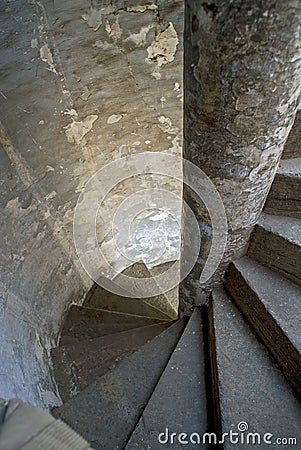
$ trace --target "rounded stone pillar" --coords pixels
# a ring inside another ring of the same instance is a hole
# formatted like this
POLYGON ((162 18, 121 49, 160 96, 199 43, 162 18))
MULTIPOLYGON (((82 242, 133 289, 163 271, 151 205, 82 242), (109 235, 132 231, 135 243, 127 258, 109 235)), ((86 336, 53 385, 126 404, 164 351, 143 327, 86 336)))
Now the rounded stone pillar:
MULTIPOLYGON (((184 84, 185 99, 184 112, 184 157, 200 167, 211 179, 219 192, 224 204, 228 222, 228 241, 221 266, 213 281, 219 281, 229 260, 243 254, 251 231, 263 207, 277 168, 286 139, 292 126, 300 97, 301 77, 301 45, 300 40, 301 2, 294 0, 217 0, 211 3, 194 0, 186 0, 184 84)), ((199 262, 195 277, 199 275, 210 245, 210 221, 205 206, 185 188, 184 196, 198 217, 203 237, 199 262)))

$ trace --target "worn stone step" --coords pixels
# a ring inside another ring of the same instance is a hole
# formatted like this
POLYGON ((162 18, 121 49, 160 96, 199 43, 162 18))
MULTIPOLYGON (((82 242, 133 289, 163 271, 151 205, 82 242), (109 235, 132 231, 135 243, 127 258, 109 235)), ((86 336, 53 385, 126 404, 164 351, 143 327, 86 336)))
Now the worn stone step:
MULTIPOLYGON (((213 292, 213 311, 219 387, 223 433, 237 433, 239 434, 224 437, 224 449, 245 448, 271 449, 277 438, 295 438, 299 443, 301 438, 300 427, 301 407, 291 388, 263 345, 259 342, 249 326, 243 319, 241 314, 221 287, 213 292), (258 443, 258 435, 248 437, 248 433, 260 433, 260 443, 258 443), (263 440, 265 433, 267 440, 271 439, 271 444, 267 444, 263 440), (243 428, 249 428, 244 433, 243 428), (249 438, 249 445, 246 444, 249 438)), ((291 448, 285 444, 276 446, 278 448, 291 448)), ((292 448, 297 448, 296 444, 292 448)))
MULTIPOLYGON (((167 292, 162 292, 162 294, 149 298, 144 299, 144 302, 160 311, 165 315, 167 315, 169 319, 176 320, 178 317, 179 293, 177 287, 167 292)), ((155 284, 159 287, 158 283, 156 279, 157 276, 165 273, 174 263, 174 261, 168 263, 160 264, 152 268, 148 268, 143 262, 136 263, 124 270, 123 273, 128 276, 140 278, 154 278, 155 284)), ((117 275, 116 280, 119 279, 117 275)))
POLYGON ((248 252, 248 256, 269 267, 277 270, 293 281, 301 284, 301 219, 287 217, 262 214, 260 221, 256 226, 251 238, 248 252))
POLYGON ((151 341, 123 360, 115 367, 86 388, 76 396, 60 407, 53 410, 53 415, 60 418, 83 436, 95 450, 123 449, 127 442, 132 431, 136 425, 142 412, 150 397, 183 331, 186 321, 181 319, 151 341))
POLYGON ((285 144, 282 156, 285 159, 293 158, 297 158, 301 157, 301 111, 298 111, 296 115, 295 121, 293 126, 290 132, 287 140, 285 144))
POLYGON ((98 309, 82 307, 73 305, 70 309, 64 324, 60 345, 65 345, 78 342, 78 341, 92 339, 110 334, 116 333, 145 326, 167 322, 166 320, 152 319, 129 314, 121 313, 98 309))
POLYGON ((225 285, 228 292, 244 315, 246 319, 269 350, 296 391, 301 396, 301 337, 300 333, 301 313, 301 288, 278 273, 246 257, 231 264, 226 274, 225 285))
POLYGON ((162 324, 157 324, 99 337, 91 340, 82 341, 52 349, 51 353, 55 376, 61 397, 64 402, 76 395, 86 387, 113 367, 121 358, 130 354, 166 329, 173 322, 167 322, 162 324))
POLYGON ((195 309, 184 332, 167 365, 127 445, 125 450, 167 448, 165 449, 180 448, 195 448, 195 444, 189 440, 191 433, 197 433, 201 436, 207 429, 207 407, 205 377, 205 361, 202 313, 200 309, 195 309), (181 436, 181 433, 187 433, 186 437, 181 436), (176 432, 176 436, 170 435, 176 432))
POLYGON ((91 308, 99 308, 105 310, 136 315, 155 319, 166 320, 170 320, 170 317, 162 311, 156 307, 158 303, 157 299, 155 298, 144 299, 123 297, 108 291, 99 286, 95 286, 83 305, 91 308))
POLYGON ((295 159, 282 160, 279 167, 267 199, 265 206, 265 212, 269 214, 281 215, 293 217, 301 218, 301 158, 293 158, 295 159))

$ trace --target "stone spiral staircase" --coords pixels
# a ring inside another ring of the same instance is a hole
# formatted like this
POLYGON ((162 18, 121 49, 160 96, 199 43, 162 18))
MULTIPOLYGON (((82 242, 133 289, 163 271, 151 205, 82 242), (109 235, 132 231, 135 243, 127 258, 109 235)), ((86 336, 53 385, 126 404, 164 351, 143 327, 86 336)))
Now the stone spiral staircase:
MULTIPOLYGON (((82 307, 72 306, 64 326, 60 346, 52 351, 52 356, 57 382, 64 404, 51 412, 54 416, 63 420, 86 439, 93 448, 107 450, 113 449, 140 450, 168 448, 178 449, 203 448, 250 448, 241 438, 248 433, 270 434, 271 443, 276 445, 276 439, 281 438, 276 448, 291 448, 285 439, 296 438, 299 443, 291 446, 299 449, 301 440, 300 418, 301 342, 300 327, 301 293, 301 161, 298 143, 301 133, 301 121, 299 115, 289 139, 262 216, 253 233, 246 256, 230 264, 222 287, 213 290, 209 299, 197 301, 189 317, 183 317, 176 321, 163 311, 144 301, 119 298, 97 288, 82 307), (213 432, 220 436, 231 431, 238 433, 236 444, 225 437, 221 444, 198 441, 204 432, 213 432)), ((269 443, 254 441, 252 448, 271 448, 269 443)))

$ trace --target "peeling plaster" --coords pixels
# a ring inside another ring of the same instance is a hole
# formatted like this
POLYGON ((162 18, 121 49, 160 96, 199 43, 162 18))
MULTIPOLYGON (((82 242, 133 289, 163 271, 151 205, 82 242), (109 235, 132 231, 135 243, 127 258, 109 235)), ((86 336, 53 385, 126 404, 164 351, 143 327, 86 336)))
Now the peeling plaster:
POLYGON ((80 144, 82 141, 84 137, 92 128, 94 122, 98 119, 98 115, 89 115, 81 121, 74 121, 65 127, 65 133, 67 137, 67 139, 69 143, 73 143, 80 144))
POLYGON ((114 114, 110 116, 107 120, 107 124, 113 124, 118 122, 122 119, 123 115, 122 114, 118 115, 114 114))
POLYGON ((159 66, 156 66, 154 70, 153 70, 151 74, 156 80, 160 80, 162 77, 159 66))
POLYGON ((160 124, 158 125, 161 130, 165 133, 172 134, 177 134, 178 130, 179 132, 178 128, 172 126, 172 122, 170 118, 164 116, 160 116, 158 119, 158 120, 160 124))
POLYGON ((94 32, 98 31, 101 26, 103 22, 103 17, 114 12, 116 8, 113 6, 108 6, 99 10, 98 10, 94 8, 90 8, 89 12, 81 16, 83 20, 85 20, 88 26, 93 29, 94 32))
POLYGON ((78 117, 78 114, 76 110, 72 108, 70 109, 66 109, 68 110, 64 111, 64 115, 68 115, 72 117, 78 117))
POLYGON ((118 16, 113 24, 110 23, 108 19, 106 19, 106 26, 105 24, 106 31, 108 35, 113 41, 115 43, 119 40, 122 35, 122 30, 119 24, 119 21, 118 16))
POLYGON ((138 12, 142 13, 149 10, 152 11, 158 11, 158 5, 154 4, 150 4, 148 5, 141 5, 129 7, 127 7, 124 9, 128 12, 138 12))
POLYGON ((98 40, 91 46, 96 47, 103 49, 104 50, 108 50, 115 49, 115 45, 106 41, 98 40))
POLYGON ((31 48, 33 49, 38 47, 38 39, 36 38, 32 39, 31 40, 31 48))
POLYGON ((142 27, 139 33, 131 34, 131 32, 129 36, 125 41, 125 42, 130 41, 135 42, 133 43, 137 46, 141 46, 145 45, 146 41, 147 35, 150 29, 151 29, 155 26, 152 24, 149 25, 145 27, 142 27))
POLYGON ((168 26, 163 32, 159 32, 156 37, 154 42, 147 48, 148 55, 148 59, 151 61, 157 62, 158 66, 162 66, 163 64, 167 64, 173 61, 179 42, 176 30, 170 21, 168 26))
POLYGON ((56 73, 56 71, 53 60, 53 57, 48 45, 49 44, 44 44, 40 49, 40 59, 48 64, 49 68, 52 72, 56 73))

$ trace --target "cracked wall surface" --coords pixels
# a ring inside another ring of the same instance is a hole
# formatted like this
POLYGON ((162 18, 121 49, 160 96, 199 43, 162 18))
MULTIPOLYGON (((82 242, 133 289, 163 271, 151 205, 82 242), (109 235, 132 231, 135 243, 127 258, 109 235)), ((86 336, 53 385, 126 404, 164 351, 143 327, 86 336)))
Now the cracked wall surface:
MULTIPOLYGON (((64 315, 71 302, 80 304, 93 283, 79 263, 73 243, 72 229, 74 210, 80 192, 91 176, 111 161, 140 152, 167 152, 180 156, 182 141, 182 103, 183 1, 158 0, 153 2, 125 1, 34 1, 17 0, 1 2, 1 44, 0 55, 1 77, 0 99, 1 105, 0 145, 1 171, 1 208, 0 355, 0 396, 8 398, 15 396, 36 405, 45 407, 61 403, 52 378, 48 352, 57 342, 64 315)), ((156 186, 166 183, 175 194, 181 191, 180 183, 157 177, 145 177, 115 188, 101 213, 98 226, 100 243, 108 234, 106 215, 129 195, 144 186, 156 186)))
MULTIPOLYGON (((278 1, 218 0, 211 3, 186 0, 185 70, 185 95, 184 156, 204 170, 215 184, 224 203, 228 221, 228 241, 224 258, 224 263, 244 253, 252 228, 258 219, 278 166, 285 142, 292 126, 300 99, 301 77, 300 2, 293 0, 285 2, 278 1)), ((210 240, 210 220, 202 205, 187 193, 194 210, 199 217, 205 239, 210 240)), ((200 255, 200 266, 202 261, 204 255, 200 255)))

